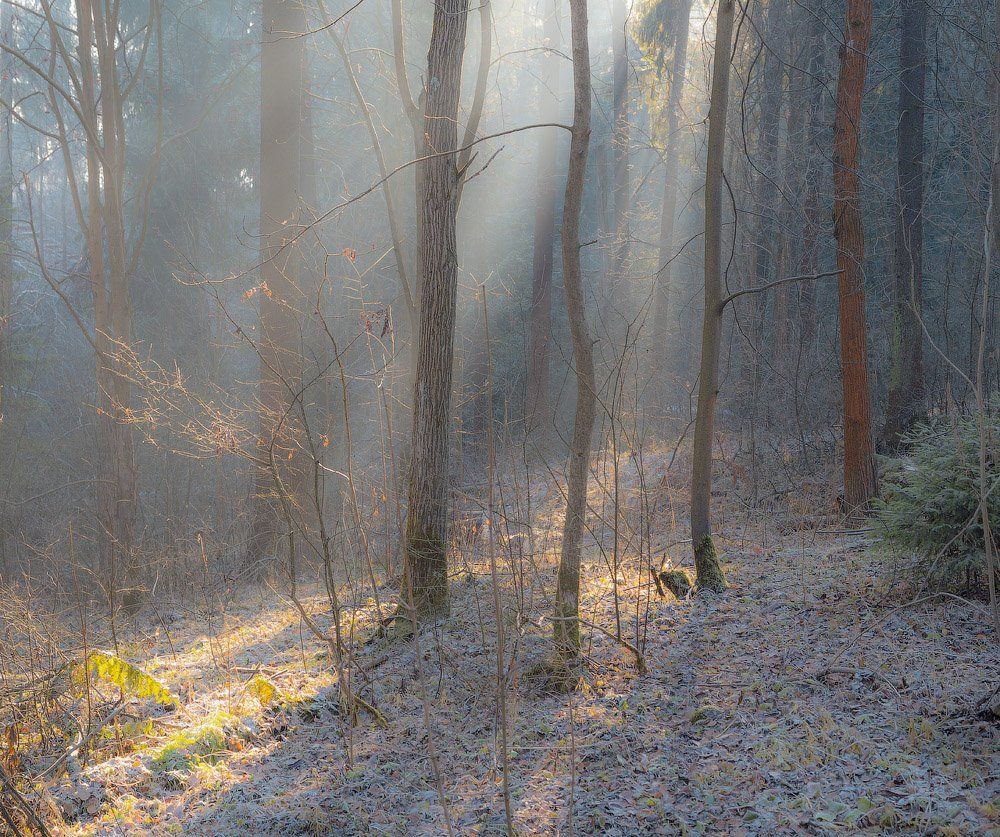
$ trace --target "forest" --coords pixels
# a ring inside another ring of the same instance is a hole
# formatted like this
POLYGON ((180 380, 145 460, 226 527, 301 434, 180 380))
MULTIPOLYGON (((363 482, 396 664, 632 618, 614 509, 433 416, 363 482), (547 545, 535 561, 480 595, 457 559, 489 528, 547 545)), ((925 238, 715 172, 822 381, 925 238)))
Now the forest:
POLYGON ((0 0, 0 835, 1000 835, 1000 253, 1000 2, 986 0, 0 0))

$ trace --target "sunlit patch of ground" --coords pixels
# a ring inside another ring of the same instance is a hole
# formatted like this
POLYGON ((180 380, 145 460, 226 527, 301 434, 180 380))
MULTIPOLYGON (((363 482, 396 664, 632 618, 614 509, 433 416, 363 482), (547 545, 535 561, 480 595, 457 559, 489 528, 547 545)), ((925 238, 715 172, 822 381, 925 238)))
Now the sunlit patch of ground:
MULTIPOLYGON (((547 652, 550 625, 546 620, 560 525, 558 491, 536 499, 543 528, 532 537, 548 551, 523 567, 525 582, 503 584, 508 664, 508 744, 512 809, 520 834, 584 833, 613 834, 858 832, 985 834, 1000 828, 1000 751, 997 728, 969 711, 995 681, 999 654, 986 617, 973 605, 938 599, 908 607, 892 582, 874 571, 858 536, 802 531, 783 536, 728 509, 722 540, 731 590, 681 601, 652 593, 647 568, 624 549, 617 586, 623 600, 615 613, 606 532, 594 526, 604 552, 593 546, 585 574, 584 617, 641 649, 649 672, 639 675, 633 653, 599 630, 584 631, 585 676, 578 691, 563 696, 546 692, 527 673, 547 652)), ((198 619, 179 619, 156 637, 145 664, 186 700, 185 706, 136 751, 85 769, 103 793, 97 812, 85 813, 71 833, 302 834, 444 834, 439 779, 456 834, 503 833, 503 811, 493 594, 485 545, 481 541, 453 585, 452 617, 411 640, 372 640, 379 616, 368 599, 351 611, 356 659, 351 686, 385 716, 387 730, 362 710, 353 726, 340 710, 328 645, 305 629, 295 608, 271 591, 244 596, 213 617, 210 632, 198 619), (223 739, 209 738, 219 750, 170 772, 152 763, 173 735, 214 718, 223 739), (258 672, 279 687, 286 702, 266 708, 246 691, 258 672)), ((303 601, 323 632, 330 629, 329 606, 321 590, 307 589, 303 601)), ((605 517, 608 497, 592 491, 590 504, 605 517)), ((666 527, 654 534, 664 545, 677 539, 677 532, 666 527)), ((509 547, 498 539, 500 567, 506 574, 509 547)), ((677 564, 687 560, 684 545, 670 550, 677 564)), ((621 482, 635 503, 634 474, 621 482)), ((378 593, 387 613, 392 590, 378 593)))

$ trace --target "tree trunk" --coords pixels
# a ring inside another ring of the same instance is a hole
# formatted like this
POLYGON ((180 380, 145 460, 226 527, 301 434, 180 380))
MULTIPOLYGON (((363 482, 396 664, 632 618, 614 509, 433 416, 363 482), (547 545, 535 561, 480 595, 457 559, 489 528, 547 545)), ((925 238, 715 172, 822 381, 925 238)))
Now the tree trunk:
POLYGON ((605 297, 615 306, 620 305, 625 275, 625 265, 628 253, 629 239, 629 208, 630 188, 629 165, 630 127, 628 109, 629 101, 627 39, 627 17, 625 0, 614 0, 612 8, 613 98, 613 122, 611 140, 613 159, 613 210, 611 234, 611 257, 607 278, 609 286, 605 297))
POLYGON ((419 336, 417 347, 408 517, 406 526, 404 596, 411 596, 415 616, 424 618, 448 612, 447 563, 449 443, 457 290, 457 256, 456 225, 459 176, 456 165, 458 106, 469 0, 442 0, 436 3, 429 51, 422 154, 429 157, 418 165, 420 222, 418 226, 421 275, 419 336))
MULTIPOLYGON (((132 311, 124 218, 125 139, 123 105, 115 53, 118 24, 116 17, 106 18, 106 7, 78 0, 76 10, 79 37, 77 55, 80 71, 80 112, 86 126, 85 154, 87 170, 85 219, 80 218, 85 234, 94 309, 94 336, 96 355, 97 416, 95 430, 95 484, 98 549, 111 610, 119 604, 120 583, 133 569, 137 490, 137 470, 131 426, 131 393, 128 379, 120 374, 115 360, 120 350, 130 344, 132 311), (96 145, 98 134, 104 139, 100 152, 96 145)), ((136 604, 132 590, 126 595, 126 604, 136 604)))
POLYGON ((844 413, 844 500, 849 512, 865 508, 876 494, 876 467, 872 439, 867 355, 863 261, 864 257, 864 233, 860 208, 859 179, 857 168, 862 104, 872 17, 871 0, 847 0, 844 44, 840 49, 841 63, 837 89, 837 108, 834 127, 834 227, 839 275, 839 311, 844 413))
MULTIPOLYGON (((546 423, 550 413, 549 394, 549 364, 552 321, 551 306, 556 206, 556 155, 559 129, 540 129, 538 174, 535 209, 532 275, 532 293, 528 350, 525 426, 529 432, 546 423)), ((559 84, 559 59, 555 51, 559 48, 558 1, 552 0, 544 27, 546 51, 542 59, 542 71, 539 89, 539 122, 556 121, 559 84)))
POLYGON ((654 322, 653 327, 654 368, 657 378, 655 385, 661 410, 667 407, 666 371, 668 360, 668 324, 672 265, 675 243, 674 229, 676 217, 678 166, 680 151, 680 107, 685 87, 691 4, 691 0, 682 0, 677 17, 677 30, 670 79, 667 112, 667 133, 665 147, 663 193, 659 238, 659 264, 655 282, 654 322))
MULTIPOLYGON (((759 157, 756 180, 757 216, 755 236, 752 287, 762 287, 775 279, 776 218, 781 198, 778 187, 778 168, 780 121, 783 89, 785 39, 782 35, 785 9, 782 0, 769 0, 764 33, 764 62, 762 78, 763 87, 758 139, 759 157)), ((752 342, 745 357, 750 361, 742 376, 746 399, 751 411, 750 422, 756 421, 756 407, 761 388, 768 316, 768 291, 748 295, 751 323, 750 334, 752 342)))
MULTIPOLYGON (((9 507, 6 502, 11 485, 10 469, 13 457, 7 442, 14 404, 10 385, 13 369, 11 348, 13 280, 13 203, 14 181, 13 158, 13 120, 11 110, 5 107, 0 135, 0 462, 6 472, 1 475, 0 502, 0 579, 6 580, 10 567, 9 507)), ((0 97, 5 102, 13 102, 13 61, 6 52, 0 55, 0 97)), ((13 46, 13 7, 0 7, 0 37, 6 45, 13 46)))
POLYGON ((567 670, 576 659, 580 649, 579 613, 580 573, 583 535, 586 511, 590 453, 596 410, 595 374, 582 285, 580 257, 580 219, 589 146, 591 110, 590 58, 587 23, 587 0, 570 0, 573 69, 574 113, 563 213, 562 250, 565 299, 573 346, 573 361, 577 382, 577 397, 568 465, 567 501, 554 610, 554 650, 557 669, 567 670))
POLYGON ((295 441, 299 418, 291 393, 297 392, 302 372, 302 338, 300 310, 308 302, 301 293, 298 272, 299 256, 291 240, 300 230, 300 194, 302 122, 305 91, 305 42, 306 20, 302 0, 262 0, 263 27, 261 61, 260 160, 259 171, 261 283, 257 295, 259 301, 260 415, 259 464, 256 471, 245 562, 246 569, 259 574, 275 556, 278 535, 288 524, 282 520, 282 497, 292 501, 299 495, 304 479, 304 458, 295 441))
POLYGON ((705 304, 703 322, 701 359, 694 441, 691 506, 691 533, 699 589, 722 590, 726 585, 712 537, 710 516, 712 480, 714 419, 718 390, 718 370, 721 332, 722 214, 723 169, 735 0, 719 0, 710 105, 705 194, 705 244, 704 267, 705 304))
POLYGON ((925 412, 922 350, 923 338, 921 321, 922 311, 923 190, 924 168, 925 71, 927 7, 921 0, 903 0, 900 11, 900 54, 899 117, 897 126, 898 178, 899 204, 896 229, 896 264, 891 335, 891 360, 884 441, 890 450, 898 449, 902 437, 925 412))
MULTIPOLYGON (((819 195, 826 160, 825 143, 828 123, 823 112, 826 92, 825 28, 820 11, 813 2, 807 9, 809 36, 807 82, 810 91, 806 145, 806 169, 804 181, 804 222, 800 269, 800 275, 815 275, 818 271, 818 245, 820 225, 820 204, 819 195)), ((815 283, 811 281, 800 282, 799 292, 801 337, 804 349, 811 357, 815 346, 817 317, 815 283)))

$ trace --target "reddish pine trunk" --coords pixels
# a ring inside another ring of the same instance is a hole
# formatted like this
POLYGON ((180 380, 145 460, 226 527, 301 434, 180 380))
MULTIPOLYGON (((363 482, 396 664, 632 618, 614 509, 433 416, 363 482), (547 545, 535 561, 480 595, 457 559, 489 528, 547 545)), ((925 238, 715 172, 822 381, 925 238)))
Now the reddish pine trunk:
POLYGON ((863 94, 872 17, 871 0, 847 0, 844 44, 841 48, 841 67, 838 81, 834 130, 834 227, 839 275, 839 311, 844 417, 844 497, 847 508, 852 511, 865 508, 876 494, 876 468, 871 429, 871 415, 867 357, 864 276, 864 233, 861 215, 859 177, 857 169, 863 94))

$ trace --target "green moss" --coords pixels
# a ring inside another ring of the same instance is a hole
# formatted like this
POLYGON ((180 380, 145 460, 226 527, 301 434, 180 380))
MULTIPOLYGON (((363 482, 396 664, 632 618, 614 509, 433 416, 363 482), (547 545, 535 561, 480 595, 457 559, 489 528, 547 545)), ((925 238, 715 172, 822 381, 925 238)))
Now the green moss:
POLYGON ((681 599, 686 597, 691 592, 691 584, 686 573, 679 568, 659 573, 659 579, 662 585, 673 594, 676 598, 681 599))
POLYGON ((403 596, 408 597, 412 591, 414 612, 419 620, 432 619, 449 615, 449 602, 447 580, 447 554, 445 542, 440 537, 420 530, 412 520, 408 525, 406 542, 407 572, 404 582, 403 596))
POLYGON ((694 552, 698 589, 719 592, 723 591, 728 586, 724 576, 716 549, 711 535, 706 535, 695 547, 694 552))
POLYGON ((180 729, 158 747, 152 755, 152 766, 154 770, 162 772, 181 770, 189 770, 195 765, 203 762, 214 763, 220 759, 227 746, 227 739, 231 732, 239 727, 238 720, 224 711, 214 713, 197 725, 180 729))

